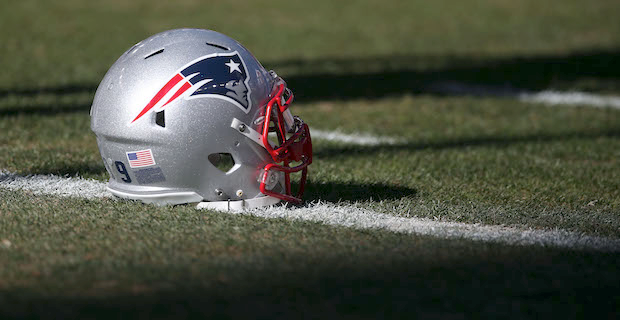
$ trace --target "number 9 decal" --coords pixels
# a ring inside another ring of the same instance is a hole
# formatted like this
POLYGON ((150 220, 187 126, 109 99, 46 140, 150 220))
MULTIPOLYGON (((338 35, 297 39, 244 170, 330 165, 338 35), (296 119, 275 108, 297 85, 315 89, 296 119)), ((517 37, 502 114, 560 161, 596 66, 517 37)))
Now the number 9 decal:
POLYGON ((131 179, 124 163, 120 161, 116 161, 115 164, 115 166, 117 170, 120 174, 124 175, 126 177, 121 177, 121 180, 127 183, 131 183, 132 180, 131 179))

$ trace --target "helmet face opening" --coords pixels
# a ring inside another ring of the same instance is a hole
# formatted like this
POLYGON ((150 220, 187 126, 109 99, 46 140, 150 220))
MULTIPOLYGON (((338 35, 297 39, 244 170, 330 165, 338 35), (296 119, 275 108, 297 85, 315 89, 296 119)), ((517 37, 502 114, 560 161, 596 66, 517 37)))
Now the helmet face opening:
POLYGON ((299 203, 305 186, 308 165, 312 162, 312 149, 309 128, 301 119, 292 115, 289 106, 294 96, 281 78, 265 69, 248 50, 232 39, 215 31, 195 29, 180 29, 167 31, 153 36, 133 46, 115 62, 99 85, 91 111, 91 128, 96 135, 100 152, 110 176, 108 188, 116 196, 161 204, 210 203, 199 207, 218 207, 217 203, 226 203, 225 208, 235 207, 234 201, 255 206, 271 204, 280 200, 299 203), (293 194, 290 182, 298 179, 299 191, 293 194))

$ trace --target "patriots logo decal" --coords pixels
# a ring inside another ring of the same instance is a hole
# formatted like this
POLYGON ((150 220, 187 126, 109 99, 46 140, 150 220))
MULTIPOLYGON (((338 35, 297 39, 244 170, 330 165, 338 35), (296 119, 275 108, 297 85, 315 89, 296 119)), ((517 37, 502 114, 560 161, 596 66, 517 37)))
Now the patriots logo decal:
POLYGON ((248 83, 249 79, 245 65, 237 51, 231 53, 213 54, 200 57, 184 66, 170 78, 143 108, 140 112, 130 123, 134 123, 150 111, 161 111, 169 104, 179 98, 191 99, 196 98, 210 97, 223 99, 233 103, 247 113, 251 109, 250 95, 251 91, 248 83))

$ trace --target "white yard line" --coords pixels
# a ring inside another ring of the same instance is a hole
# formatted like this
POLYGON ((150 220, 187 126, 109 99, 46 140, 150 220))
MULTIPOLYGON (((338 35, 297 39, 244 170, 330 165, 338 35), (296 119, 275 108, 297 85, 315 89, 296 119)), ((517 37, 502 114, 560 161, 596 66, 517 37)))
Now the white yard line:
MULTIPOLYGON (((527 103, 539 103, 554 106, 583 106, 599 108, 603 108, 620 109, 620 97, 616 96, 605 96, 575 91, 571 91, 565 92, 548 90, 539 92, 529 92, 509 87, 479 85, 475 85, 457 82, 439 82, 427 86, 429 91, 443 94, 456 95, 467 95, 483 97, 487 96, 496 97, 514 98, 527 103)), ((344 143, 355 145, 367 146, 390 145, 407 142, 405 140, 384 136, 378 136, 361 133, 355 133, 349 134, 338 131, 326 131, 315 129, 311 129, 311 135, 313 139, 344 143)))
POLYGON ((249 213, 255 216, 266 218, 280 218, 318 222, 329 225, 350 227, 358 229, 383 229, 395 232, 438 237, 446 239, 465 239, 478 241, 495 242, 517 245, 535 245, 587 249, 593 249, 607 251, 620 251, 620 239, 614 239, 588 236, 583 234, 561 230, 549 230, 523 229, 512 227, 434 221, 429 219, 399 217, 375 212, 370 210, 348 205, 338 205, 330 203, 318 202, 305 207, 292 209, 281 206, 276 206, 260 210, 251 210, 249 213))
POLYGON ((523 93, 518 96, 521 101, 537 103, 542 103, 552 105, 584 105, 594 107, 620 109, 620 97, 612 96, 604 96, 580 92, 543 91, 536 93, 523 93))
POLYGON ((403 141, 395 138, 387 137, 377 136, 359 133, 355 134, 348 134, 337 131, 326 131, 311 129, 311 137, 314 139, 326 140, 331 141, 359 145, 373 146, 376 145, 387 145, 396 144, 403 141))
POLYGON ((94 180, 89 180, 81 178, 63 177, 52 175, 32 175, 24 176, 4 171, 0 171, 0 187, 12 190, 26 190, 35 194, 39 194, 54 195, 70 197, 70 196, 90 199, 94 198, 113 197, 107 190, 105 183, 94 180))
POLYGON ((601 108, 605 108, 620 109, 620 97, 600 95, 577 91, 562 91, 546 90, 538 92, 533 92, 522 90, 508 86, 479 85, 450 81, 444 81, 430 84, 427 89, 432 92, 451 95, 466 95, 483 97, 485 96, 515 98, 521 101, 531 103, 540 103, 549 105, 582 106, 601 108))
MULTIPOLYGON (((447 239, 465 239, 479 241, 496 242, 517 245, 535 245, 608 251, 620 251, 620 239, 614 239, 589 236, 578 233, 561 230, 550 230, 522 229, 513 227, 495 226, 436 221, 428 219, 399 217, 380 213, 354 206, 321 202, 316 202, 300 208, 290 208, 283 206, 277 206, 251 210, 244 213, 263 218, 282 218, 286 219, 316 222, 328 225, 349 227, 359 229, 382 229, 395 232, 437 237, 447 239)), ((107 191, 104 182, 79 178, 66 178, 49 175, 38 175, 22 176, 11 173, 0 171, 0 188, 15 190, 26 190, 35 194, 46 194, 70 197, 91 198, 112 197, 107 191)))

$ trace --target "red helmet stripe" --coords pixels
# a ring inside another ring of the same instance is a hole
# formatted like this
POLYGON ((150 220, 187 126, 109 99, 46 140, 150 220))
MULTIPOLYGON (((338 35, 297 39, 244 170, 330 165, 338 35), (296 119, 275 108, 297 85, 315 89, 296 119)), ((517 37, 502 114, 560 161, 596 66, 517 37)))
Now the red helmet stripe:
POLYGON ((185 82, 169 100, 164 104, 160 107, 162 108, 174 100, 182 94, 188 89, 192 86, 189 82, 185 82))
POLYGON ((183 79, 183 76, 177 73, 173 78, 168 81, 151 100, 143 109, 140 113, 131 123, 134 122, 140 118, 157 104, 175 85, 183 79))

